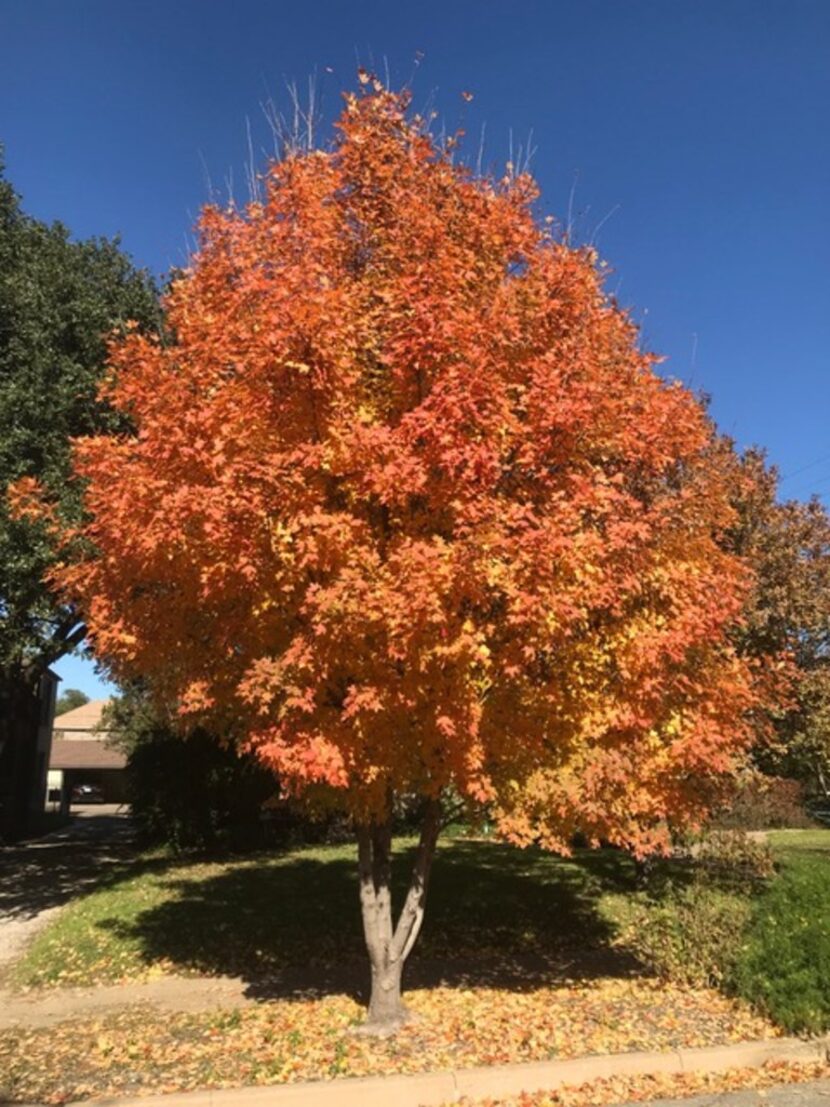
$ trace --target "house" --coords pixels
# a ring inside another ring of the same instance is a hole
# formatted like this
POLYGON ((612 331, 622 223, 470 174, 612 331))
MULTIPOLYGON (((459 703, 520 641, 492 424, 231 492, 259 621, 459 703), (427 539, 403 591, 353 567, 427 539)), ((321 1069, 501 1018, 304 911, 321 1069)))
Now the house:
POLYGON ((91 785, 99 790, 105 802, 114 803, 124 802, 126 792, 125 783, 126 755, 108 744, 108 733, 102 722, 103 710, 110 700, 94 700, 55 717, 48 777, 47 802, 52 803, 60 802, 65 805, 70 802, 73 789, 80 785, 91 785))

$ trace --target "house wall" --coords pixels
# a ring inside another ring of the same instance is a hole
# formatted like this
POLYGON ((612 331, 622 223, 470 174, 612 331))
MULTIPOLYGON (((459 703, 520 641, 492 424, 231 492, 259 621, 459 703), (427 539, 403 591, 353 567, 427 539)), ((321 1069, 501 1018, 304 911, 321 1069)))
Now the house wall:
POLYGON ((58 677, 48 670, 35 682, 28 684, 21 672, 16 682, 11 677, 4 688, 0 722, 0 839, 13 842, 39 831, 42 826, 43 805, 46 788, 58 677))
POLYGON ((35 814, 42 812, 46 795, 55 708, 59 678, 49 671, 42 677, 40 695, 40 711, 37 735, 35 772, 30 800, 30 811, 35 814))

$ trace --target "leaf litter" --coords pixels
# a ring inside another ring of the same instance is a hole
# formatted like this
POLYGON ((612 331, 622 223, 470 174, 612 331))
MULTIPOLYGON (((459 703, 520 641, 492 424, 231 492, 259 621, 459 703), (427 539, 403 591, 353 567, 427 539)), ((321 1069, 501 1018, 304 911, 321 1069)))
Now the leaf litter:
MULTIPOLYGON (((288 1083, 307 1080, 417 1072, 644 1050, 673 1050, 776 1037, 778 1030, 747 1007, 710 990, 685 989, 655 980, 605 978, 598 980, 516 990, 481 987, 416 989, 405 996, 414 1018, 393 1037, 379 1040, 352 1033, 364 1017, 364 1008, 348 995, 280 999, 220 1012, 166 1014, 150 1008, 130 1008, 105 1017, 77 1018, 43 1028, 18 1028, 0 1033, 0 1099, 59 1104, 88 1097, 288 1083)), ((516 1101, 516 1107, 543 1107, 547 1100, 516 1101)), ((553 1099, 551 1104, 588 1102, 553 1099)))

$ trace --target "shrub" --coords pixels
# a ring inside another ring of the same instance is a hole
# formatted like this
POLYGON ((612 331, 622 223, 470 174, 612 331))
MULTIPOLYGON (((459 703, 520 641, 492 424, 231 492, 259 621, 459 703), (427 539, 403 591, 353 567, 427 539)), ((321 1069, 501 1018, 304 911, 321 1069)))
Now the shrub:
POLYGON ((766 1013, 786 1031, 819 1033, 830 1029, 830 878, 825 860, 798 859, 791 861, 755 904, 746 939, 729 976, 731 987, 766 1013))
POLYGON ((770 847, 738 830, 709 831, 700 841, 684 843, 681 863, 650 866, 645 878, 647 893, 626 910, 624 941, 650 970, 663 978, 691 986, 722 985, 730 976, 740 954, 751 912, 751 898, 774 876, 775 868, 770 847))
POLYGON ((713 826, 726 829, 757 830, 782 827, 805 828, 814 825, 807 812, 803 786, 796 780, 754 774, 745 780, 733 797, 729 805, 720 811, 713 820, 713 826))
POLYGON ((251 757, 240 757, 234 750, 223 747, 211 736, 199 731, 184 740, 160 728, 146 736, 129 754, 127 769, 128 792, 134 823, 143 842, 168 844, 176 851, 254 848, 268 844, 286 830, 279 815, 269 818, 266 804, 278 789, 274 777, 251 757))
POLYGON ((752 910, 747 899, 718 888, 709 888, 697 881, 683 888, 673 887, 661 902, 641 901, 629 915, 624 935, 625 943, 650 970, 660 977, 693 987, 720 985, 732 971, 741 949, 742 936, 752 910))
POLYGON ((702 883, 710 883, 723 889, 741 893, 752 893, 773 877, 775 869, 772 851, 766 842, 750 838, 744 830, 713 830, 708 832, 697 846, 695 860, 695 879, 702 883))

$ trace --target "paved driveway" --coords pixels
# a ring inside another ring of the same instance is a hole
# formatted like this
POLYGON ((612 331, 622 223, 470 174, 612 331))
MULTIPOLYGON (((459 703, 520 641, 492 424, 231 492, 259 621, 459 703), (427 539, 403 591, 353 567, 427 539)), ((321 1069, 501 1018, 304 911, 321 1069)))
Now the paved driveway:
POLYGON ((108 867, 124 860, 129 855, 131 834, 126 809, 103 805, 74 808, 71 824, 43 838, 20 844, 0 848, 0 968, 18 955, 32 935, 66 902, 97 882, 108 867))

